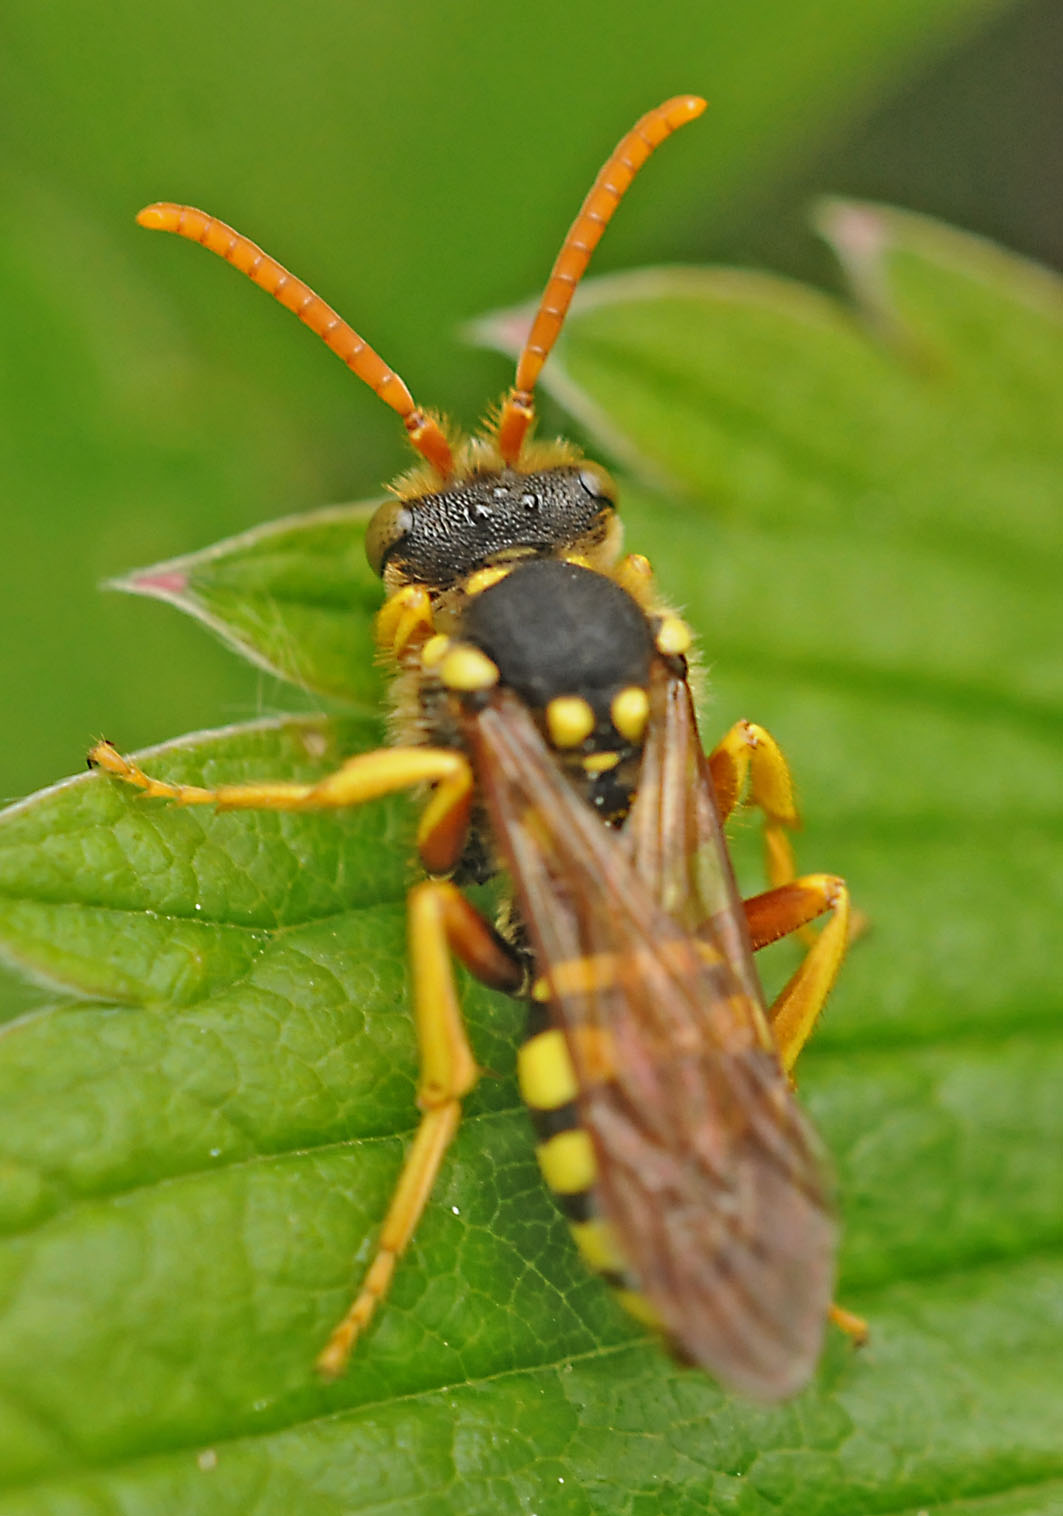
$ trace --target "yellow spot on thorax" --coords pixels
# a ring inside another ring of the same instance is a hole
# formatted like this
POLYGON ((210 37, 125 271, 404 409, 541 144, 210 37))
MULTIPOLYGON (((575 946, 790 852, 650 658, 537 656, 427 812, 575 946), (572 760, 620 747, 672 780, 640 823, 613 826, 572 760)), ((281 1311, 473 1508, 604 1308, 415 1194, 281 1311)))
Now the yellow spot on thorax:
POLYGON ((466 580, 464 587, 465 593, 469 596, 476 596, 506 577, 510 570, 508 566, 495 565, 483 568, 477 571, 466 580))
POLYGON ((655 640, 657 650, 666 655, 677 656, 685 654, 691 646, 693 638, 690 628, 678 617, 670 615, 662 618, 655 640))
POLYGON ((594 776, 608 771, 617 766, 620 760, 620 754, 616 752, 601 752, 589 754, 581 759, 581 763, 584 770, 588 775, 594 776))
POLYGON ((645 730, 649 713, 649 701, 647 693, 642 687, 632 685, 620 691, 612 700, 610 710, 613 723, 617 730, 627 741, 635 743, 641 740, 645 730))
POLYGON ((594 729, 595 717, 590 705, 582 696, 557 696, 547 704, 545 716, 548 731, 553 744, 560 748, 574 748, 584 741, 594 729))
POLYGON ((490 688, 498 682, 499 670, 492 660, 478 648, 468 645, 458 645, 449 650, 440 663, 440 677, 447 688, 462 692, 469 692, 490 688))
POLYGON ((451 638, 444 634, 435 634, 425 643, 421 653, 422 665, 428 669, 438 665, 452 646, 451 638))

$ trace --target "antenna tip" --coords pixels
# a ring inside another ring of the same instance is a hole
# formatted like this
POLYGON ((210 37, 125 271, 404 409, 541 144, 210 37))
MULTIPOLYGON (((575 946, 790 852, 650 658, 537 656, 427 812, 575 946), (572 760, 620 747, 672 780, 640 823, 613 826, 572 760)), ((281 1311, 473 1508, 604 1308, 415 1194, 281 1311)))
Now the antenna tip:
POLYGON ((704 98, 694 95, 677 96, 671 103, 677 114, 681 112, 690 120, 696 119, 707 109, 707 102, 704 98))
POLYGON ((138 212, 135 219, 138 225, 147 229, 162 230, 167 229, 169 222, 169 207, 166 203, 158 202, 145 207, 138 212))

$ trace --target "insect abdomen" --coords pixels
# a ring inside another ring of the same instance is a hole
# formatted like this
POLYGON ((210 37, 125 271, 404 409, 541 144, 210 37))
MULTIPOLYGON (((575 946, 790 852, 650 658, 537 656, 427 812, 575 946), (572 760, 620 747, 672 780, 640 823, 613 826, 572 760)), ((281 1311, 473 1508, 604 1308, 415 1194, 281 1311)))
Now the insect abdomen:
POLYGON ((537 1134, 536 1154, 543 1176, 555 1196, 585 1263, 608 1283, 625 1309, 645 1325, 660 1328, 660 1317, 640 1290, 628 1267, 611 1223, 601 1215, 596 1201, 597 1162, 590 1137, 579 1121, 576 1074, 562 1032, 544 1019, 540 1006, 533 1006, 528 1034, 518 1054, 518 1077, 521 1093, 530 1111, 537 1134))

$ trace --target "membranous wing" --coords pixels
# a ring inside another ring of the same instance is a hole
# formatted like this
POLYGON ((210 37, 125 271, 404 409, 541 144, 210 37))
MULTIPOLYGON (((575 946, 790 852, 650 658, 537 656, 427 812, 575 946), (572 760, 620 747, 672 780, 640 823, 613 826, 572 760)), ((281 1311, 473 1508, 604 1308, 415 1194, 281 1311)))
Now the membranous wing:
POLYGON ((817 1361, 831 1297, 835 1234, 818 1145, 772 1049, 723 843, 685 681, 656 669, 646 750, 637 800, 624 833, 606 829, 564 777, 520 699, 502 688, 469 720, 468 735, 478 779, 555 1018, 566 1038, 578 1079, 580 1120, 593 1142, 598 1169, 595 1199, 614 1231, 637 1287, 654 1307, 679 1352, 733 1387, 762 1398, 781 1398, 807 1381, 817 1361))

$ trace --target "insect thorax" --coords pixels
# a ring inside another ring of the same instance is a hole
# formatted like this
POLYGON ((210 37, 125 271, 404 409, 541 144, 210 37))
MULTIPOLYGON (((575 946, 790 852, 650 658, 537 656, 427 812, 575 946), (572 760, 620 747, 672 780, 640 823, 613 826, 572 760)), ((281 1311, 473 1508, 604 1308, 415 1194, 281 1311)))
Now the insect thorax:
MULTIPOLYGON (((497 671, 497 687, 512 691, 533 716, 562 771, 590 807, 608 824, 620 825, 628 813, 638 779, 647 706, 646 691, 654 648, 652 626, 644 610, 619 584, 604 575, 558 558, 540 558, 517 562, 500 579, 464 600, 453 641, 486 657, 497 671)), ((423 678, 419 692, 428 741, 452 745, 460 741, 453 693, 446 688, 444 679, 423 678)), ((477 814, 458 878, 484 877, 493 871, 493 850, 484 815, 477 814)))
POLYGON ((610 711, 611 700, 627 685, 646 686, 654 641, 643 609, 619 585, 605 576, 569 562, 545 558, 518 564, 503 579, 468 600, 459 626, 462 638, 480 648, 498 666, 501 684, 514 690, 533 711, 540 714, 556 697, 578 696, 591 705, 596 725, 586 739, 589 752, 618 742, 610 711))

